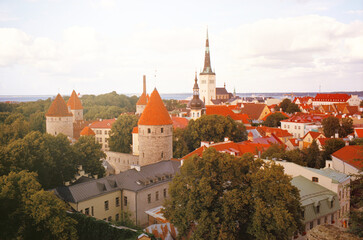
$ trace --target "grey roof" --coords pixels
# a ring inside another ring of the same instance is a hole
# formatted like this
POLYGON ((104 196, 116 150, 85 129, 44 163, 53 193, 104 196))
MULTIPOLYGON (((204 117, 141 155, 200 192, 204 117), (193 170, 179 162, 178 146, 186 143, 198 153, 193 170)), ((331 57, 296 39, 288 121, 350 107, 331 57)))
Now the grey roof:
POLYGON ((336 183, 341 183, 345 181, 349 178, 349 175, 336 171, 330 168, 318 169, 306 167, 309 170, 332 179, 333 182, 336 183))
POLYGON ((137 192, 141 190, 158 184, 162 182, 166 182, 171 180, 170 175, 174 175, 179 171, 180 161, 172 160, 166 160, 140 167, 140 172, 135 169, 130 169, 124 172, 99 179, 69 186, 62 186, 52 190, 57 195, 65 201, 76 203, 82 201, 93 198, 99 195, 103 195, 108 193, 125 189, 137 192), (165 176, 164 180, 157 180, 160 176, 165 176))
POLYGON ((250 129, 246 130, 248 135, 249 132, 252 132, 254 140, 255 138, 259 138, 263 136, 256 130, 258 129, 250 129))
POLYGON ((227 90, 223 87, 224 88, 216 88, 216 95, 225 95, 229 94, 227 90))

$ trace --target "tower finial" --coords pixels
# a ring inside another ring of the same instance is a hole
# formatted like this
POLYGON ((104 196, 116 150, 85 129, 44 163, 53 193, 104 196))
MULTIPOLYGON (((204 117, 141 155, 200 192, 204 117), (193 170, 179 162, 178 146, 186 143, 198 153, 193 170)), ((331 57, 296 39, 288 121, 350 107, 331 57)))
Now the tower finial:
POLYGON ((206 35, 206 39, 208 39, 208 26, 207 24, 206 35))

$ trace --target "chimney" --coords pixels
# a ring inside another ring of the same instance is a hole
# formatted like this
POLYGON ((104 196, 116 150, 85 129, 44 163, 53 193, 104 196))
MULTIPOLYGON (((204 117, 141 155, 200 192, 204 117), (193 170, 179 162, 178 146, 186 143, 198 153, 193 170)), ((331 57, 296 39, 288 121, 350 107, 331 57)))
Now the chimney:
POLYGON ((132 165, 131 164, 130 169, 134 169, 139 172, 141 169, 140 165, 132 165))
POLYGON ((339 133, 335 133, 335 138, 339 138, 339 133))
POLYGON ((224 139, 224 142, 228 142, 229 140, 228 136, 227 138, 226 136, 224 139))
POLYGON ((143 92, 146 96, 146 75, 143 75, 143 92))
POLYGON ((209 142, 207 141, 201 141, 201 147, 202 147, 204 146, 209 147, 209 142))

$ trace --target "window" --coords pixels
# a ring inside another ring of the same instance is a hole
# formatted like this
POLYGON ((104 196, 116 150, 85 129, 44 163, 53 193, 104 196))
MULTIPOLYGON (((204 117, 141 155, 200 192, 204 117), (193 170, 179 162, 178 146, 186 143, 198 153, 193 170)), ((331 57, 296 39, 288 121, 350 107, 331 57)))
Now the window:
POLYGON ((334 204, 334 200, 333 199, 330 203, 330 207, 333 208, 334 204))
POLYGON ((165 199, 167 195, 167 189, 165 187, 163 191, 164 197, 165 199))
POLYGON ((106 221, 106 218, 105 218, 102 220, 106 221))
POLYGON ((148 200, 147 198, 149 204, 150 202, 151 204, 151 194, 148 194, 148 200))
POLYGON ((297 128, 295 125, 295 130, 297 128))
POLYGON ((314 228, 313 227, 313 222, 310 222, 310 229, 314 228))
POLYGON ((109 210, 109 201, 105 201, 104 204, 104 206, 105 210, 109 210))
POLYGON ((305 217, 305 209, 302 210, 302 216, 304 220, 305 217))
POLYGON ((156 201, 159 200, 159 191, 156 191, 156 196, 155 197, 156 201))
POLYGON ((107 135, 108 131, 106 130, 105 129, 104 134, 107 135))
POLYGON ((334 224, 335 223, 334 218, 334 214, 331 214, 331 224, 334 224))
POLYGON ((112 217, 110 215, 107 220, 108 221, 110 222, 112 219, 112 217))
POLYGON ((161 128, 161 132, 162 134, 164 129, 162 128, 161 128))
POLYGON ((117 208, 120 204, 119 197, 116 197, 115 202, 116 202, 116 206, 117 208))
POLYGON ((149 127, 148 129, 148 133, 151 133, 151 129, 149 127))
POLYGON ((299 131, 300 130, 300 126, 298 126, 299 131))
POLYGON ((318 178, 316 177, 312 177, 312 181, 314 182, 318 182, 318 178))
POLYGON ((161 158, 163 158, 163 152, 161 152, 161 158))
POLYGON ((317 206, 316 207, 316 213, 320 213, 320 205, 319 205, 317 206))
POLYGON ((119 221, 119 216, 118 212, 115 216, 115 220, 118 221, 119 221))
POLYGON ((94 207, 92 205, 91 210, 91 215, 94 216, 94 207))
POLYGON ((89 208, 86 208, 85 210, 85 214, 88 215, 89 215, 89 208))
POLYGON ((124 196, 124 206, 127 206, 128 200, 127 202, 127 198, 128 197, 124 196))

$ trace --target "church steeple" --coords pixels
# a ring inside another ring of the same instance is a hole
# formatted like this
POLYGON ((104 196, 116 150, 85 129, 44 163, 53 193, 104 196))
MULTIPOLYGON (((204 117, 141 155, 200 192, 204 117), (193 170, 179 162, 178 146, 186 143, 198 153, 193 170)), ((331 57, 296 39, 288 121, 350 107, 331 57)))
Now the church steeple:
POLYGON ((210 55, 209 46, 208 29, 207 30, 206 43, 205 52, 205 56, 203 72, 200 74, 214 74, 211 68, 210 55))
POLYGON ((195 72, 195 83, 193 89, 193 98, 197 97, 198 99, 199 97, 199 87, 197 81, 198 81, 197 76, 197 72, 195 72))

